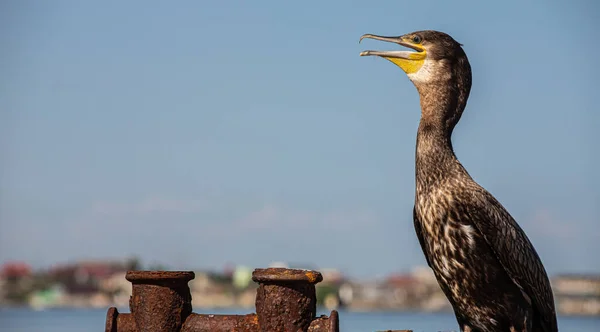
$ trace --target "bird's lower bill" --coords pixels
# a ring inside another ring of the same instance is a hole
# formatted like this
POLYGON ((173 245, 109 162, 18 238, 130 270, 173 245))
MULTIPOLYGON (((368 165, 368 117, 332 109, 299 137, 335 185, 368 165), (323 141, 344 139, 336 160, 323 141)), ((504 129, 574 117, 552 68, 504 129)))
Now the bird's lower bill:
POLYGON ((414 60, 410 59, 406 59, 391 57, 381 56, 384 58, 390 61, 395 64, 399 67, 407 74, 412 74, 418 72, 423 65, 424 63, 424 59, 414 60))
POLYGON ((425 48, 420 45, 408 41, 401 37, 386 37, 367 34, 361 37, 361 39, 366 38, 379 40, 396 43, 400 45, 414 49, 417 52, 403 51, 371 51, 373 50, 365 51, 360 53, 361 56, 378 56, 386 59, 398 66, 407 74, 412 74, 418 72, 423 65, 427 56, 425 48))

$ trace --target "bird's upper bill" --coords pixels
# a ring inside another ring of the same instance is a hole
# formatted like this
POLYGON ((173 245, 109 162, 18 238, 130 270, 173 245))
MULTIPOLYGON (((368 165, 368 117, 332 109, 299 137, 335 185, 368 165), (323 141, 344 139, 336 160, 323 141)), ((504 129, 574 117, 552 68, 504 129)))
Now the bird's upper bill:
POLYGON ((361 56, 369 56, 373 55, 382 57, 390 61, 398 66, 408 74, 413 74, 419 71, 423 64, 427 56, 427 52, 420 37, 416 35, 407 35, 396 37, 387 37, 369 34, 366 34, 361 37, 359 42, 366 38, 378 40, 395 43, 399 45, 413 49, 416 52, 408 51, 380 51, 368 50, 360 53, 361 56))

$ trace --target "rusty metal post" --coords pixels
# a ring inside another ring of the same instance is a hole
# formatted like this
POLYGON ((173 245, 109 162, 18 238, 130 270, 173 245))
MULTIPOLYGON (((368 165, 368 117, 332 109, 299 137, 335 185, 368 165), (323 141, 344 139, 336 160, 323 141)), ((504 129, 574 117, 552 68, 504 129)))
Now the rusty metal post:
POLYGON ((259 284, 256 299, 256 307, 260 329, 264 332, 289 331, 307 331, 316 314, 316 299, 315 284, 322 281, 322 276, 319 272, 278 268, 271 268, 267 269, 257 269, 253 272, 252 279, 259 284))
POLYGON ((125 331, 150 332, 179 332, 185 320, 192 312, 190 289, 187 283, 195 277, 194 272, 141 271, 128 271, 125 278, 132 283, 132 295, 129 303, 131 314, 119 314, 116 308, 110 308, 107 314, 106 332, 121 332, 125 331))
POLYGON ((172 332, 179 331, 183 323, 192 311, 190 288, 187 283, 195 277, 194 272, 133 271, 129 271, 125 278, 133 284, 132 295, 130 302, 130 308, 137 326, 139 332, 145 331, 162 332, 172 332))

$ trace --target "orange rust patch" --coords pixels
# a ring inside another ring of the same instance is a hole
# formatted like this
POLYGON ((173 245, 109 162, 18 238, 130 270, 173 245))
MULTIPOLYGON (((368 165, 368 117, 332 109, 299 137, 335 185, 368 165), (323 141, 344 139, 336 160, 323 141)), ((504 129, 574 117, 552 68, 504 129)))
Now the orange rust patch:
POLYGON ((310 283, 314 283, 316 282, 318 278, 316 274, 314 272, 308 271, 304 273, 307 276, 308 280, 310 283))

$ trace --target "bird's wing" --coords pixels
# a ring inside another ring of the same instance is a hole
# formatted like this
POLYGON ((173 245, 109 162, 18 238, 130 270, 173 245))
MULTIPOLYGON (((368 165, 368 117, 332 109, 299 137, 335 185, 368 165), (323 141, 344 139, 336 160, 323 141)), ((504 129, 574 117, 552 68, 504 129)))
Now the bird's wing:
POLYGON ((479 232, 493 251, 507 273, 512 279, 531 299, 542 324, 543 331, 554 332, 558 331, 553 295, 548 277, 540 259, 535 249, 524 232, 504 207, 486 190, 482 189, 482 195, 476 195, 477 201, 465 208, 467 214, 479 232))
POLYGON ((414 226, 418 240, 425 256, 428 265, 431 267, 431 263, 430 262, 428 253, 427 248, 424 242, 423 233, 422 234, 421 224, 416 213, 416 210, 413 206, 413 218, 414 226))

